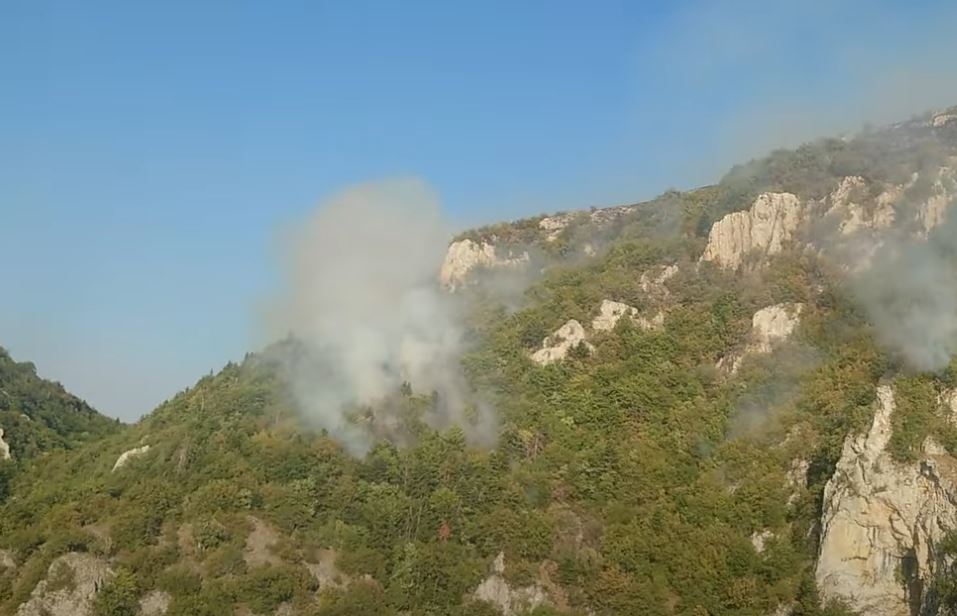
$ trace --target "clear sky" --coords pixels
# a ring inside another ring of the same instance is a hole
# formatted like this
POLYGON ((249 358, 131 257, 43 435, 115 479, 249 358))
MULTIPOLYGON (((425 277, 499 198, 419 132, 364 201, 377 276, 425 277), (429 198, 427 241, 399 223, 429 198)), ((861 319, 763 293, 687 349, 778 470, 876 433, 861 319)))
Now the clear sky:
POLYGON ((438 190, 449 217, 458 226, 555 210, 636 201, 671 187, 687 188, 717 180, 731 164, 776 146, 957 102, 957 13, 952 2, 805 2, 787 9, 774 2, 240 2, 60 2, 7 0, 0 3, 0 343, 108 414, 132 420, 202 375, 264 344, 256 312, 276 281, 277 230, 296 224, 319 200, 351 184, 397 176, 417 176, 438 190))

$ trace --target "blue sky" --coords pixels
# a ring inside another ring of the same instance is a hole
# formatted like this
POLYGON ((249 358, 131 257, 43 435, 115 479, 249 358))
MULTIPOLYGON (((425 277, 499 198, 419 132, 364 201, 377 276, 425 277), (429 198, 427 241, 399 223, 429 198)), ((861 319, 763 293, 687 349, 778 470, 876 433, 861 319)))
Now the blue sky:
POLYGON ((12 0, 0 6, 0 343, 109 414, 132 420, 220 365, 264 344, 256 312, 277 282, 277 231, 300 221, 319 200, 352 184, 396 176, 418 176, 438 190, 449 219, 460 226, 563 209, 636 201, 671 187, 686 188, 715 181, 731 164, 778 146, 957 102, 955 11, 948 2, 812 2, 785 9, 767 2, 480 2, 53 2, 12 0))

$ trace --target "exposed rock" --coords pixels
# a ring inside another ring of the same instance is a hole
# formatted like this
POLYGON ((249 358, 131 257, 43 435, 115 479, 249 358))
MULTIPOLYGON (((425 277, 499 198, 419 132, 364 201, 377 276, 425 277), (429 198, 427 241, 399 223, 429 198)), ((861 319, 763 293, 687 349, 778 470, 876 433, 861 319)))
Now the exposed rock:
POLYGON ((770 616, 790 616, 794 613, 795 609, 795 604, 789 603, 783 603, 778 605, 774 612, 770 616))
POLYGON ((0 549, 0 569, 12 569, 16 568, 16 561, 14 557, 14 552, 8 550, 4 550, 0 549))
POLYGON ((581 344, 585 345, 590 351, 594 348, 585 340, 585 330, 577 320, 572 319, 568 321, 551 335, 544 339, 541 349, 532 354, 531 359, 540 365, 544 365, 564 359, 569 351, 581 344))
POLYGON ((317 555, 317 562, 313 563, 308 562, 304 563, 306 567, 319 584, 319 590, 322 591, 331 588, 341 588, 348 585, 351 581, 351 577, 340 571, 336 564, 337 554, 335 550, 329 549, 319 549, 317 555))
POLYGON ((881 385, 878 389, 877 408, 868 433, 847 436, 834 474, 825 487, 821 528, 822 532, 816 572, 817 583, 823 600, 841 600, 858 613, 876 616, 910 616, 923 610, 927 597, 921 593, 939 565, 938 545, 948 531, 957 527, 957 461, 931 440, 926 441, 920 459, 913 463, 897 463, 886 449, 892 434, 891 418, 895 407, 893 388, 881 385))
POLYGON ((494 246, 486 242, 479 244, 467 238, 450 244, 444 261, 441 267, 439 276, 441 284, 450 291, 454 291, 464 285, 470 272, 477 268, 489 268, 512 267, 520 266, 528 262, 529 258, 527 252, 517 256, 499 257, 494 246))
POLYGON ((941 167, 932 188, 933 194, 923 203, 918 207, 917 219, 921 227, 921 235, 925 237, 936 227, 944 221, 948 208, 953 201, 957 190, 957 174, 953 167, 941 167))
POLYGON ((940 128, 948 125, 952 123, 957 122, 957 114, 943 113, 933 117, 931 124, 934 128, 940 128))
POLYGON ((839 231, 843 235, 850 235, 863 230, 877 230, 889 228, 894 222, 894 204, 900 196, 900 188, 890 189, 876 199, 873 207, 866 207, 861 203, 865 195, 866 183, 864 179, 858 176, 850 176, 844 178, 838 187, 828 198, 830 205, 829 214, 834 214, 840 217, 839 231))
POLYGON ((770 353, 774 345, 788 339, 792 334, 799 323, 799 319, 804 307, 801 303, 783 303, 766 307, 756 312, 752 318, 752 341, 748 348, 750 353, 770 353))
POLYGON ((663 311, 659 311, 650 318, 639 316, 633 318, 634 323, 643 329, 648 330, 660 329, 664 325, 665 315, 663 311))
POLYGON ((167 612, 172 598, 170 594, 161 590, 154 590, 144 595, 140 600, 140 616, 162 616, 167 612))
POLYGON ((949 389, 941 392, 940 396, 939 403, 949 409, 949 411, 947 418, 951 425, 957 426, 957 389, 949 389))
POLYGON ((87 616, 91 614, 93 602, 96 593, 114 574, 105 561, 89 554, 72 552, 60 556, 51 563, 45 579, 39 582, 32 592, 29 599, 17 609, 16 616, 87 616))
POLYGON ((150 448, 149 444, 140 447, 131 449, 124 452, 117 459, 112 469, 113 472, 125 466, 131 459, 142 456, 148 452, 150 448))
POLYGON ((629 316, 633 318, 639 313, 636 308, 623 303, 606 299, 603 300, 599 309, 599 315, 594 318, 591 325, 594 331, 608 331, 612 330, 623 316, 629 316))
POLYGON ((755 550, 758 554, 762 554, 765 550, 767 541, 774 537, 774 533, 767 529, 755 532, 750 536, 750 540, 755 550))
POLYGON ((746 347, 741 351, 727 355, 720 360, 717 368, 727 370, 732 374, 736 374, 746 356, 769 354, 776 345, 788 340, 800 322, 800 315, 805 307, 801 303, 783 303, 763 308, 755 313, 752 318, 752 327, 750 335, 750 340, 746 347))
POLYGON ((273 528, 255 516, 247 516, 253 527, 246 539, 243 552, 243 557, 247 565, 252 567, 264 565, 281 563, 281 559, 272 552, 272 547, 279 541, 279 536, 273 528))
POLYGON ((11 458, 9 444, 3 440, 4 430, 0 427, 0 460, 10 460, 11 458))
POLYGON ((670 292, 664 284, 677 274, 679 270, 678 265, 669 265, 647 270, 641 275, 639 282, 641 288, 644 293, 655 295, 666 295, 670 292))
POLYGON ((498 607, 504 616, 510 616, 530 611, 540 606, 551 603, 547 589, 540 583, 518 588, 512 588, 503 576, 505 571, 505 559, 504 552, 500 552, 494 560, 491 574, 482 581, 473 593, 475 599, 493 604, 498 607))
POLYGON ((810 466, 810 462, 802 458, 791 460, 786 476, 786 485, 792 491, 788 498, 788 505, 793 505, 801 495, 801 491, 807 487, 807 477, 810 466))
POLYGON ((539 228, 546 231, 545 240, 549 242, 555 241, 568 226, 574 217, 572 214, 560 214, 558 215, 542 218, 539 222, 539 228))
POLYGON ((757 197, 750 210, 731 213, 712 225, 707 246, 700 260, 714 262, 725 268, 736 269, 741 265, 745 257, 753 251, 766 256, 779 253, 794 234, 801 223, 803 213, 801 203, 795 195, 788 193, 763 193, 757 197))
POLYGON ((612 222, 632 212, 636 209, 632 206, 617 206, 613 207, 600 208, 592 210, 589 217, 592 223, 599 226, 612 222))

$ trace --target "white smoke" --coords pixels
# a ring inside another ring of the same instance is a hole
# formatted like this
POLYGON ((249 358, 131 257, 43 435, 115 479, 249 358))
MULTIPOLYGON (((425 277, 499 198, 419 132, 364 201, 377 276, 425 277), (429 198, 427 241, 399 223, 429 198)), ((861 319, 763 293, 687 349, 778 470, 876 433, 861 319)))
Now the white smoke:
POLYGON ((957 218, 951 213, 943 224, 932 232, 926 242, 911 237, 891 236, 879 249, 870 268, 853 280, 853 289, 873 324, 882 343, 898 352, 909 368, 924 371, 937 371, 946 367, 957 352, 957 218))
MULTIPOLYGON (((436 405, 426 419, 435 426, 460 425, 468 435, 488 435, 492 418, 486 408, 467 414, 468 389, 460 368, 463 332, 457 304, 437 286, 437 273, 450 237, 435 193, 418 180, 391 180, 358 185, 320 204, 312 216, 289 237, 286 269, 289 286, 272 312, 273 328, 290 332, 305 351, 289 364, 288 378, 303 415, 343 442, 354 453, 362 453, 371 443, 368 431, 349 420, 348 412, 362 406, 374 409, 407 382, 416 393, 435 394, 436 405)), ((376 420, 389 422, 387 411, 376 420)))

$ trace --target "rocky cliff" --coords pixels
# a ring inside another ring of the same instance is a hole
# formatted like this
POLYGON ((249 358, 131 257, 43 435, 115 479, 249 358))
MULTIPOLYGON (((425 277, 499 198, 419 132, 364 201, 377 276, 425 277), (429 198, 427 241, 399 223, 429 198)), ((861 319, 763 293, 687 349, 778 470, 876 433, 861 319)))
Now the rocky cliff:
POLYGON ((464 239, 450 244, 444 261, 441 266, 439 276, 440 282, 446 289, 453 291, 463 286, 466 282, 470 273, 477 269, 484 268, 489 269, 520 266, 528 262, 529 256, 527 252, 523 252, 517 255, 500 256, 493 244, 486 242, 476 242, 469 239, 464 239))
POLYGON ((948 531, 957 528, 957 461, 929 437, 924 443, 921 457, 914 463, 897 463, 887 450, 892 433, 892 416, 895 410, 894 390, 887 385, 879 387, 876 409, 870 428, 866 433, 848 436, 834 474, 825 487, 821 525, 821 540, 815 577, 823 600, 840 600, 859 613, 875 616, 911 616, 918 613, 933 613, 933 600, 926 588, 942 558, 938 546, 948 531))
POLYGON ((737 269, 751 252, 766 256, 779 253, 799 228, 803 214, 801 202, 795 195, 788 193, 763 193, 757 197, 750 209, 729 214, 714 224, 710 232, 707 245, 701 259, 712 262, 729 269, 737 269))

